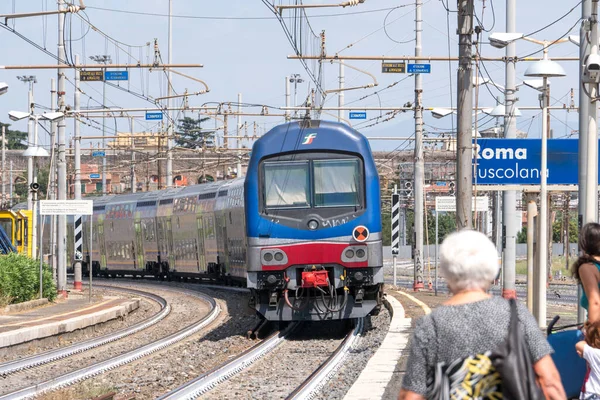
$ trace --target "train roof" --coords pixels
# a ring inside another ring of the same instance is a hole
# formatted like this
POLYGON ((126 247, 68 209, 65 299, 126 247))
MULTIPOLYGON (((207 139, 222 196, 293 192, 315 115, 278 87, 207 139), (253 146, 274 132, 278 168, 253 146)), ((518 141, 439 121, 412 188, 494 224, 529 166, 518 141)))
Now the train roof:
POLYGON ((371 150, 368 141, 362 134, 345 124, 331 121, 311 120, 303 120, 276 126, 255 142, 252 151, 252 157, 259 160, 268 156, 297 151, 334 151, 358 153, 363 155, 370 154, 371 150))

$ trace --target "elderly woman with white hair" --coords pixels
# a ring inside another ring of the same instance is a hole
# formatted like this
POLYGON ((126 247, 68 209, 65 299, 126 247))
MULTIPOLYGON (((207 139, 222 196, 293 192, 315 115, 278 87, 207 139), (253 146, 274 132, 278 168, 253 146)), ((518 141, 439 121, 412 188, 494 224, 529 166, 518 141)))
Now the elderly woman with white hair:
MULTIPOLYGON (((445 278, 452 297, 417 322, 411 343, 410 351, 399 400, 419 400, 432 398, 463 399, 502 399, 502 382, 499 374, 492 365, 489 356, 507 337, 511 313, 510 303, 501 297, 494 297, 487 293, 499 270, 497 251, 492 242, 483 234, 475 231, 465 230, 448 235, 440 247, 440 264, 441 274, 445 278), (449 384, 442 390, 446 393, 439 394, 439 375, 443 371, 449 379, 449 384)), ((539 385, 547 399, 566 399, 559 374, 550 356, 552 350, 533 317, 520 302, 517 306, 518 317, 538 380, 539 385)))

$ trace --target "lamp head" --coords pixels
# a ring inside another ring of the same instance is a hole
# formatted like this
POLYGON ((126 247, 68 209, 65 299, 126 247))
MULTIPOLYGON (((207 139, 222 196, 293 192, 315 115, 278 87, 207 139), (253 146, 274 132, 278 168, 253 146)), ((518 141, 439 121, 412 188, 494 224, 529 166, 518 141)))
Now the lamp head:
POLYGON ((523 38, 525 34, 519 33, 514 33, 496 32, 489 35, 489 41, 492 46, 496 48, 500 48, 500 49, 505 47, 512 42, 519 39, 523 38))
POLYGON ((51 120, 49 121, 54 121, 56 120, 64 117, 64 113, 60 112, 50 112, 42 114, 42 119, 51 120))
POLYGON ((451 114, 454 112, 452 109, 442 108, 433 108, 432 110, 431 108, 431 113, 434 118, 439 119, 451 114))
POLYGON ((566 75, 564 69, 557 63, 546 58, 538 61, 533 62, 527 69, 524 74, 525 76, 532 77, 548 78, 551 77, 562 77, 566 75))
POLYGON ((27 148, 23 154, 23 156, 28 157, 48 157, 49 153, 42 147, 35 146, 31 146, 27 148))
POLYGON ((10 120, 14 121, 18 121, 22 119, 30 117, 30 114, 26 112, 14 111, 9 111, 9 116, 10 120))
POLYGON ((8 84, 5 82, 0 82, 0 95, 7 93, 8 89, 8 84))

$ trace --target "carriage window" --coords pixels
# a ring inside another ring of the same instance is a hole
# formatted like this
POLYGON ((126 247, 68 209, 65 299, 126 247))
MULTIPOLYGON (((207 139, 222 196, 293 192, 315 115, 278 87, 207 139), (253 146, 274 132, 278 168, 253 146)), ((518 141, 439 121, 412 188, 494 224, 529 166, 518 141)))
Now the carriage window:
POLYGON ((358 160, 315 160, 313 169, 314 173, 314 203, 315 207, 325 207, 356 206, 360 205, 359 198, 359 191, 361 179, 358 160))
POLYGON ((265 203, 266 207, 305 207, 309 206, 309 162, 280 162, 276 163, 264 163, 264 181, 265 203))

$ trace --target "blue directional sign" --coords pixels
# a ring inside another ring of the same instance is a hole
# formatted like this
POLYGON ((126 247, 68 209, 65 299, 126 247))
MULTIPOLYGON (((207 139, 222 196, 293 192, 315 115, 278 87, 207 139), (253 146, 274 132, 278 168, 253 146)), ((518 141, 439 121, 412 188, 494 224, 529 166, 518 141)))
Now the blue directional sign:
POLYGON ((162 120, 163 118, 163 113, 161 112, 146 112, 145 117, 146 120, 162 120))
POLYGON ((408 63, 407 73, 412 74, 428 73, 427 74, 431 73, 431 64, 412 64, 408 63))
POLYGON ((436 181, 435 185, 438 186, 447 186, 447 182, 445 181, 436 181))
POLYGON ((91 173, 93 174, 90 174, 90 178, 92 179, 96 179, 100 178, 100 174, 95 173, 91 173))
MULTIPOLYGON (((495 185, 515 184, 520 185, 539 185, 541 172, 541 139, 478 139, 474 151, 473 165, 474 171, 473 176, 477 184, 484 185, 488 184, 495 185)), ((548 139, 547 144, 547 184, 557 184, 574 185, 578 183, 578 139, 548 139)))
POLYGON ((103 157, 105 156, 105 152, 103 151, 93 151, 92 154, 93 157, 103 157))
POLYGON ((367 117, 367 113, 365 112, 350 112, 349 114, 349 118, 352 119, 366 119, 367 117))
POLYGON ((124 81, 128 80, 128 71, 105 71, 105 75, 104 77, 106 81, 124 81))

